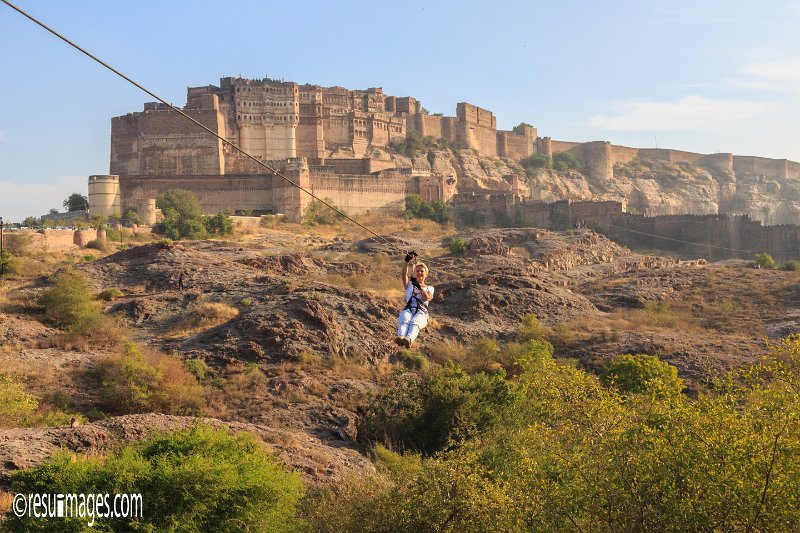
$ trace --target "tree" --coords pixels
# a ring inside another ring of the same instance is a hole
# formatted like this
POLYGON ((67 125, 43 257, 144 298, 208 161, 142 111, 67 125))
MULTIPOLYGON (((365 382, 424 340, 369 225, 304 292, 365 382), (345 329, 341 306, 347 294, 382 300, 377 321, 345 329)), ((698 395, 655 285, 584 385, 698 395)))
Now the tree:
POLYGON ((123 216, 123 218, 127 220, 129 224, 135 224, 137 225, 142 224, 142 220, 140 216, 136 207, 132 207, 127 210, 123 216))
POLYGON ((179 189, 170 189, 157 198, 157 205, 162 211, 164 218, 155 228, 157 232, 173 240, 178 240, 183 238, 194 239, 201 239, 206 238, 208 234, 201 208, 195 197, 190 191, 179 189))
POLYGON ((40 225, 40 220, 32 216, 29 216, 25 218, 23 222, 23 226, 28 227, 35 227, 40 225))
POLYGON ((202 210, 193 193, 187 190, 179 189, 170 189, 157 197, 157 207, 164 212, 168 209, 174 209, 178 217, 182 219, 197 218, 202 216, 202 210))
POLYGON ((516 126, 513 127, 513 131, 516 133, 521 134, 524 132, 525 128, 532 128, 534 127, 530 124, 525 122, 522 122, 516 126))
POLYGON ((89 205, 87 197, 78 193, 72 193, 68 198, 63 201, 63 206, 66 210, 70 212, 77 211, 81 211, 88 210, 89 205))

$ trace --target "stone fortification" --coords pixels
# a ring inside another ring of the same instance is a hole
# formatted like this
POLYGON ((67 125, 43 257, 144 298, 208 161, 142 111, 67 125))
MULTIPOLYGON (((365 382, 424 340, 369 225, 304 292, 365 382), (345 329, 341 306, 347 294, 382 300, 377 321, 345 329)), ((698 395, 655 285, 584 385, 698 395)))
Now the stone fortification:
POLYGON ((478 225, 535 227, 554 230, 567 230, 578 227, 592 228, 620 243, 633 248, 669 250, 690 258, 704 258, 714 260, 731 258, 752 259, 756 253, 768 253, 779 263, 800 258, 800 225, 781 225, 765 226, 746 215, 733 215, 725 214, 648 216, 624 212, 622 203, 613 201, 599 202, 572 202, 568 200, 550 203, 526 201, 512 194, 499 195, 456 195, 453 199, 456 215, 464 221, 478 225))
MULTIPOLYGON (((416 192, 431 200, 448 200, 454 193, 510 193, 535 201, 578 200, 613 200, 645 215, 739 213, 767 224, 800 223, 800 164, 791 161, 725 154, 704 154, 673 150, 617 146, 605 141, 575 142, 539 137, 536 127, 523 123, 509 131, 500 131, 491 111, 465 102, 457 103, 455 116, 429 115, 417 98, 389 96, 379 87, 360 90, 297 83, 267 78, 256 80, 226 77, 217 85, 188 88, 185 112, 214 132, 274 168, 355 212, 401 205, 401 195, 416 192), (581 167, 570 171, 527 172, 519 162, 539 153, 551 157, 560 152, 572 154, 581 167), (396 148, 413 145, 419 135, 428 139, 426 153, 405 152, 396 148)), ((204 209, 285 213, 296 220, 307 203, 263 167, 160 104, 148 102, 142 111, 112 118, 110 175, 89 178, 90 214, 122 214, 131 206, 151 213, 154 196, 172 185, 196 192, 204 209)))

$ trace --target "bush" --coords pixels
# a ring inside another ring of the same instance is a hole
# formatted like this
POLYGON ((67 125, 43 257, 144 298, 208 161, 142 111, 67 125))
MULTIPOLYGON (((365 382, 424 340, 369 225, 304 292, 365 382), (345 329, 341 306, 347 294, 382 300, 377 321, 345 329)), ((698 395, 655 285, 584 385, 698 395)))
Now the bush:
POLYGON ((786 271, 796 271, 800 270, 800 261, 794 260, 788 260, 783 264, 782 269, 786 271))
POLYGON ((429 365, 427 358, 422 353, 404 349, 399 352, 398 359, 405 367, 414 370, 425 370, 429 365))
POLYGON ((535 154, 525 159, 521 160, 521 164, 529 174, 533 174, 537 169, 552 169, 553 165, 552 159, 545 154, 535 154))
POLYGON ((20 263, 18 258, 11 254, 8 250, 4 249, 0 255, 0 265, 2 268, 3 275, 14 275, 19 273, 20 267, 20 263))
POLYGON ((142 350, 135 344, 129 343, 125 346, 123 354, 111 356, 99 362, 94 374, 98 384, 101 408, 115 414, 125 414, 151 412, 182 415, 200 415, 204 406, 204 391, 195 378, 178 359, 149 350, 142 350))
POLYGON ((527 314, 522 317, 521 324, 518 329, 518 336, 524 340, 540 340, 546 338, 550 332, 551 329, 541 323, 536 314, 527 314))
POLYGON ((162 210, 163 220, 154 227, 155 231, 173 240, 186 239, 196 240, 206 238, 208 233, 201 208, 194 195, 190 191, 178 189, 170 189, 157 198, 157 207, 162 210))
POLYGON ((445 203, 439 200, 430 203, 426 202, 417 194, 411 194, 406 196, 405 205, 406 211, 411 217, 427 219, 433 220, 442 224, 448 222, 452 217, 450 207, 445 203))
MULTIPOLYGON (((11 482, 13 491, 21 493, 142 493, 143 510, 138 517, 125 519, 94 516, 93 530, 103 531, 300 531, 304 524, 297 518, 296 507, 304 491, 298 475, 287 471, 266 454, 261 444, 247 433, 233 435, 201 425, 188 430, 156 436, 142 443, 130 444, 104 459, 78 457, 63 451, 41 466, 15 473, 11 482)), ((17 518, 8 513, 5 524, 11 531, 29 531, 33 528, 42 531, 85 531, 90 519, 60 518, 47 519, 17 518)))
POLYGON ((99 308, 93 301, 93 296, 85 279, 73 271, 65 271, 55 276, 52 288, 44 292, 39 302, 44 308, 46 317, 57 326, 74 333, 86 334, 104 323, 104 316, 99 308))
POLYGON ((563 172, 572 169, 576 169, 580 167, 580 162, 573 155, 566 152, 557 152, 553 154, 553 167, 557 170, 563 172))
POLYGON ((107 242, 104 240, 99 239, 95 239, 90 241, 86 244, 86 248, 93 249, 101 251, 105 251, 108 249, 107 242))
POLYGON ((653 390, 667 394, 679 394, 684 388, 682 380, 678 377, 676 368, 668 363, 660 361, 657 357, 642 354, 632 355, 618 355, 603 366, 600 372, 601 382, 606 386, 615 386, 623 393, 640 393, 653 390))
POLYGON ((285 222, 285 216, 283 215, 268 214, 261 216, 260 226, 266 228, 274 228, 280 223, 285 222))
MULTIPOLYGON (((310 225, 325 225, 334 223, 344 219, 344 215, 334 210, 317 200, 313 200, 306 208, 303 214, 303 223, 310 225)), ((333 200, 325 197, 324 201, 335 207, 333 200)), ((343 212, 341 209, 338 210, 343 212)))
POLYGON ((454 254, 462 254, 466 252, 468 248, 467 242, 464 238, 458 237, 453 237, 450 242, 449 247, 450 252, 454 254))
POLYGON ((110 226, 105 229, 106 233, 106 237, 107 241, 116 242, 121 242, 122 236, 120 230, 110 226))
POLYGON ((773 269, 777 266, 774 260, 769 254, 765 253, 760 253, 755 255, 755 260, 756 264, 761 268, 768 269, 773 269))
MULTIPOLYGON (((720 528, 733 531, 800 531, 800 496, 796 489, 800 466, 800 354, 800 341, 795 336, 770 347, 770 355, 758 364, 711 383, 705 394, 695 399, 680 394, 622 395, 576 367, 545 358, 523 362, 523 371, 510 383, 511 398, 492 413, 492 420, 474 438, 455 442, 455 446, 427 458, 408 453, 400 455, 376 446, 378 475, 349 480, 313 501, 328 514, 310 514, 314 531, 714 531, 720 528)), ((413 414, 400 406, 423 407, 422 395, 397 396, 386 413, 413 414)), ((421 409, 405 420, 418 420, 421 409)))
POLYGON ((105 289, 98 294, 97 299, 105 301, 112 301, 117 298, 123 296, 123 292, 118 288, 108 288, 110 289, 105 289))
POLYGON ((431 454, 477 435, 490 425, 499 409, 510 401, 511 395, 509 385, 502 371, 489 375, 482 373, 470 376, 457 367, 451 365, 445 368, 436 368, 421 375, 410 373, 395 374, 391 379, 388 387, 368 406, 359 431, 364 438, 381 442, 387 445, 431 454))
POLYGON ((137 207, 130 207, 124 212, 123 219, 127 220, 128 224, 135 225, 139 225, 143 224, 143 220, 139 214, 137 207))
POLYGON ((33 238, 30 233, 4 233, 4 249, 13 255, 19 257, 27 255, 29 251, 33 238))
POLYGON ((22 385, 6 374, 0 373, 0 427, 13 427, 21 425, 26 418, 31 416, 38 406, 38 399, 25 391, 22 385))
POLYGON ((224 213, 219 213, 205 219, 205 226, 208 233, 215 235, 228 235, 232 234, 234 229, 233 222, 228 214, 224 213))

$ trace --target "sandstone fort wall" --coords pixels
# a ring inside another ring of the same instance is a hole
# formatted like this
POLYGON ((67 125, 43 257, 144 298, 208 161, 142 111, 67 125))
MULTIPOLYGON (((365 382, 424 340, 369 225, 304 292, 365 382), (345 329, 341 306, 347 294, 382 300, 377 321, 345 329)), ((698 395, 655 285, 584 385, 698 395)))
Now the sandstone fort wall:
POLYGON ((337 174, 333 175, 312 173, 310 177, 311 191, 318 197, 331 199, 334 205, 341 208, 349 214, 358 214, 371 210, 402 209, 406 195, 406 185, 404 177, 391 174, 365 175, 355 175, 337 174))
POLYGON ((455 214, 464 221, 477 225, 500 225, 544 228, 554 230, 565 230, 580 226, 585 226, 596 230, 624 245, 634 248, 669 250, 688 258, 704 258, 714 260, 730 258, 752 259, 756 253, 769 253, 779 264, 791 259, 800 259, 800 226, 790 225, 765 226, 745 215, 682 215, 648 216, 625 213, 620 202, 527 202, 514 195, 456 195, 453 200, 455 214))

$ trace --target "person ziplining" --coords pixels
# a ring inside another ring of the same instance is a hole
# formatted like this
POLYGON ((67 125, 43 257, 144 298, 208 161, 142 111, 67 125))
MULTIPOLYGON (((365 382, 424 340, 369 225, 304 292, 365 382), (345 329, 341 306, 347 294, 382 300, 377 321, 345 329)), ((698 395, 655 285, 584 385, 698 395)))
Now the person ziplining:
MULTIPOLYGON (((7 0, 0 1, 96 62, 137 88, 159 101, 168 108, 235 151, 265 169, 272 175, 282 179, 290 185, 300 190, 360 228, 375 236, 378 240, 388 244, 387 239, 352 218, 329 202, 316 196, 313 192, 293 181, 274 168, 217 133, 102 60, 87 51, 7 0)), ((412 251, 406 255, 402 275, 403 284, 406 291, 406 304, 398 319, 398 335, 395 341, 398 345, 409 348, 416 339, 421 329, 426 327, 428 320, 428 306, 434 294, 434 287, 424 284, 428 274, 428 267, 422 262, 417 263, 417 254, 412 251), (409 276, 412 269, 415 276, 409 276)), ((183 271, 178 278, 179 289, 185 289, 183 271)))
POLYGON ((425 283, 429 270, 425 264, 417 261, 417 254, 411 250, 405 257, 405 264, 403 265, 401 277, 406 291, 405 298, 406 304, 398 318, 398 331, 395 341, 400 347, 410 348, 421 330, 425 328, 428 322, 429 314, 428 307, 434 293, 434 287, 425 283), (409 275, 413 269, 414 276, 409 275))

